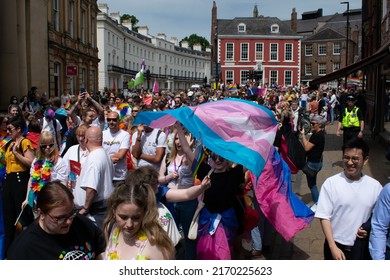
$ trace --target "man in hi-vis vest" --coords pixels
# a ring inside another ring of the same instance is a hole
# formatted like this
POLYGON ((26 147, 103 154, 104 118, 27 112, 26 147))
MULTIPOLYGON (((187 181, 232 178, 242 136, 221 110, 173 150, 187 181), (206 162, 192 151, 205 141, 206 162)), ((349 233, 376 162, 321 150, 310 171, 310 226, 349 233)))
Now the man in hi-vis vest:
POLYGON ((340 116, 338 127, 336 133, 337 136, 340 136, 341 130, 343 131, 343 145, 350 139, 355 137, 359 138, 363 138, 364 122, 363 114, 359 108, 355 106, 356 98, 352 95, 347 95, 347 105, 346 107, 340 116))

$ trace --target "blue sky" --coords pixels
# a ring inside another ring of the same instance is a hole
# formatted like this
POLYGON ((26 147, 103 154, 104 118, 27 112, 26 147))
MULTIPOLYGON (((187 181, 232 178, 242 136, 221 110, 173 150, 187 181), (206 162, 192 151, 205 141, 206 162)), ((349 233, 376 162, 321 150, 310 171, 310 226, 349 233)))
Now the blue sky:
MULTIPOLYGON (((104 3, 108 4, 109 12, 120 12, 121 15, 128 14, 136 16, 139 21, 138 26, 148 26, 150 35, 157 35, 157 33, 165 33, 168 39, 172 37, 176 37, 180 40, 194 33, 207 39, 210 40, 211 17, 211 9, 213 4, 213 0, 98 0, 98 3, 104 3)), ((235 0, 215 0, 217 7, 217 17, 220 19, 231 19, 235 17, 251 17, 254 5, 257 4, 260 15, 267 16, 277 17, 282 20, 290 19, 292 8, 296 8, 299 20, 302 13, 309 11, 314 11, 320 8, 323 8, 323 15, 328 15, 336 13, 343 13, 346 9, 347 5, 335 0, 267 0, 257 1, 235 0)), ((362 0, 349 0, 350 9, 354 9, 361 8, 362 0)))

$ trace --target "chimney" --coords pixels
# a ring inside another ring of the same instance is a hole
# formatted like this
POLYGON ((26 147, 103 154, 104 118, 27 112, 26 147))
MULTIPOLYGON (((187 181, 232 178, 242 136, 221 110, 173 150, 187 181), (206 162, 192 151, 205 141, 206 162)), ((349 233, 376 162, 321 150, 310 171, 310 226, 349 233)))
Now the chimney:
POLYGON ((296 8, 294 8, 292 9, 291 18, 291 29, 295 32, 297 32, 297 15, 296 8))
POLYGON ((99 10, 103 13, 108 14, 109 9, 107 4, 103 3, 99 3, 98 6, 99 10))
POLYGON ((189 48, 189 44, 188 41, 183 41, 182 40, 181 45, 183 48, 187 48, 188 49, 189 48))
POLYGON ((198 51, 202 51, 202 47, 200 43, 197 43, 193 45, 193 50, 198 51))
POLYGON ((166 35, 163 33, 158 33, 156 37, 163 40, 166 40, 166 35))
POLYGON ((129 28, 127 29, 132 30, 132 25, 131 20, 124 20, 122 23, 123 26, 129 28))
POLYGON ((174 44, 176 46, 178 46, 178 41, 177 37, 171 37, 170 40, 170 42, 174 44))
POLYGON ((120 13, 118 12, 112 12, 114 13, 110 13, 110 17, 117 21, 118 24, 122 23, 121 22, 120 17, 120 13))
POLYGON ((138 29, 138 33, 142 35, 147 36, 149 35, 149 31, 147 26, 139 26, 138 29))

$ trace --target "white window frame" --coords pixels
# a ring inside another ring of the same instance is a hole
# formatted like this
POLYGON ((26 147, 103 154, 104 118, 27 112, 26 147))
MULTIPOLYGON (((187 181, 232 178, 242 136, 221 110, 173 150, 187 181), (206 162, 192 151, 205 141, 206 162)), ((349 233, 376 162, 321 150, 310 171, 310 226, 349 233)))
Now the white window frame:
POLYGON ((341 49, 342 47, 340 42, 335 42, 337 43, 333 43, 333 55, 341 55, 341 49), (336 47, 337 46, 339 47, 336 47))
POLYGON ((326 74, 326 63, 318 63, 318 76, 325 76, 326 74))
POLYGON ((313 56, 313 46, 312 44, 309 44, 305 45, 305 56, 313 56))
POLYGON ((318 44, 318 55, 321 56, 326 56, 327 52, 327 48, 326 44, 318 44))
POLYGON ((340 66, 340 62, 334 62, 333 65, 333 72, 339 70, 341 65, 340 66))
POLYGON ((240 61, 249 61, 249 43, 241 43, 240 46, 240 61), (246 50, 244 50, 244 46, 246 46, 246 50))
POLYGON ((234 61, 234 43, 226 43, 226 56, 225 61, 229 62, 234 61), (229 50, 230 48, 231 46, 231 51, 229 50))
POLYGON ((270 84, 271 86, 275 84, 275 81, 277 85, 278 83, 278 71, 276 70, 271 70, 270 73, 270 79, 269 77, 270 84))
POLYGON ((285 46, 285 56, 284 60, 287 61, 293 61, 293 44, 291 43, 286 43, 285 46), (288 48, 291 47, 291 48, 289 51, 288 48), (290 59, 289 57, 290 55, 290 59))
POLYGON ((239 25, 238 23, 237 29, 239 33, 246 32, 246 25, 244 23, 240 23, 239 25))
POLYGON ((229 82, 233 83, 234 81, 234 71, 232 70, 226 70, 225 73, 225 80, 226 84, 231 83, 229 82))
POLYGON ((311 76, 312 74, 312 64, 305 64, 305 75, 307 76, 311 76))
POLYGON ((247 83, 247 82, 249 78, 249 70, 241 70, 240 73, 240 79, 241 83, 239 84, 244 85, 247 83))
POLYGON ((292 84, 293 72, 290 70, 285 70, 284 73, 284 85, 287 86, 292 86, 292 84))
POLYGON ((278 43, 270 43, 270 61, 278 61, 278 43), (272 49, 274 48, 272 47, 275 47, 276 45, 276 51, 272 49), (273 59, 273 55, 276 55, 276 58, 273 59))
POLYGON ((263 61, 264 59, 264 43, 256 43, 255 46, 255 61, 263 61))

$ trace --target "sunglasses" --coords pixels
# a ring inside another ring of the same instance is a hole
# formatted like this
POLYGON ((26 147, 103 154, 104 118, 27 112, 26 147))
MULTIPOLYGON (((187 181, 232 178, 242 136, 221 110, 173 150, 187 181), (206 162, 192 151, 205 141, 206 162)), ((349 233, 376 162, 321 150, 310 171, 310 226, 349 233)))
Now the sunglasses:
POLYGON ((116 118, 107 118, 107 122, 114 121, 112 122, 116 122, 119 120, 116 118))
POLYGON ((40 147, 42 150, 47 148, 51 148, 55 145, 53 144, 44 144, 40 145, 40 147))
POLYGON ((224 162, 226 159, 218 155, 214 154, 212 154, 211 157, 212 160, 215 161, 216 161, 218 158, 220 162, 224 162))
POLYGON ((311 122, 311 126, 312 124, 313 126, 319 123, 314 122, 311 122))

